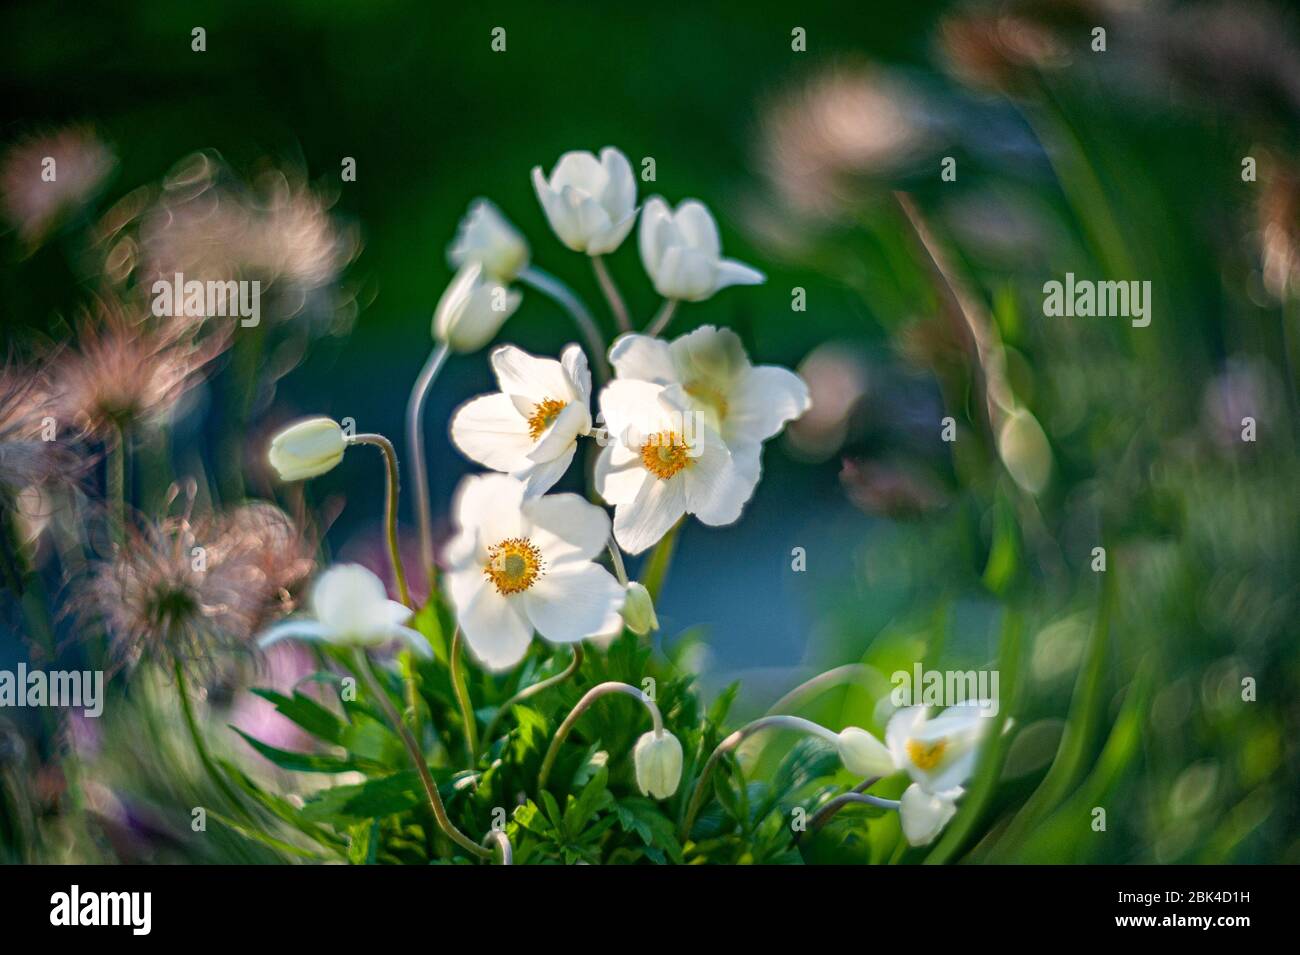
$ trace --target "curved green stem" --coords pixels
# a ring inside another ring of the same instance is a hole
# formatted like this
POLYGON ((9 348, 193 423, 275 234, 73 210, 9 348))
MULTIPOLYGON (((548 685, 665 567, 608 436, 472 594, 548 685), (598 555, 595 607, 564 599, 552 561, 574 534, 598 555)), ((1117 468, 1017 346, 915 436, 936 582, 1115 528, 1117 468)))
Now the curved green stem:
POLYGON ((629 580, 620 549, 612 535, 606 544, 611 558, 611 562, 618 580, 622 586, 627 587, 629 580))
POLYGON ((181 660, 175 660, 173 668, 185 723, 201 765, 221 794, 245 817, 251 821, 256 822, 255 818, 248 810, 220 771, 210 754, 204 741, 190 700, 188 683, 181 660))
POLYGON ((471 765, 476 762, 479 753, 477 734, 476 719, 460 662, 463 640, 461 628, 457 625, 454 631, 449 653, 450 661, 450 678, 453 690, 458 702, 464 726, 466 745, 471 765))
POLYGON ((603 337, 589 311, 579 298, 560 280, 534 265, 530 265, 518 275, 518 280, 549 297, 569 313, 585 340, 590 356, 591 366, 597 387, 606 383, 610 377, 606 346, 603 337))
POLYGON ((696 817, 702 805, 708 782, 715 767, 724 755, 734 750, 748 737, 761 730, 768 728, 783 728, 818 736, 836 745, 838 741, 838 735, 825 727, 800 717, 785 715, 774 715, 762 717, 737 730, 720 742, 708 759, 697 780, 678 832, 679 841, 686 841, 696 817))
POLYGON ((590 256, 593 269, 602 292, 608 303, 621 332, 630 332, 632 328, 627 308, 602 256, 590 256))
POLYGON ((422 420, 426 399, 449 353, 446 343, 439 343, 431 352, 416 381, 409 396, 406 412, 406 434, 409 459, 411 468, 420 538, 420 553, 427 584, 432 592, 435 563, 432 515, 422 420))
POLYGON ((368 657, 363 649, 354 650, 354 660, 357 671, 403 743, 417 771, 435 819, 440 829, 455 843, 477 858, 488 859, 493 858, 493 852, 476 843, 456 827, 447 815, 445 807, 419 745, 389 699, 373 671, 368 657))
POLYGON ((613 693, 620 693, 630 695, 642 702, 650 713, 654 731, 661 734, 663 728, 662 715, 654 702, 641 690, 628 684, 615 681, 610 681, 596 685, 584 695, 574 707, 557 731, 545 755, 538 777, 538 790, 544 789, 561 745, 583 713, 600 697, 613 693))
POLYGON ((483 734, 483 740, 491 740, 500 721, 513 706, 571 678, 580 668, 584 656, 581 644, 572 644, 573 657, 567 667, 561 672, 521 690, 504 702, 489 722, 483 734))
MULTIPOLYGON (((833 798, 820 807, 808 821, 807 832, 814 832, 823 826, 841 809, 850 804, 863 803, 898 810, 899 802, 865 794, 865 790, 869 788, 882 778, 878 776, 865 779, 851 790, 833 798)), ((794 841, 799 842, 800 832, 794 841)))
POLYGON ((397 455, 392 444, 384 435, 369 433, 355 435, 351 439, 351 443, 372 445, 380 448, 385 460, 387 475, 386 502, 386 533, 390 562, 398 588, 400 601, 410 609, 411 597, 401 557, 397 529, 397 511, 400 486, 397 455))

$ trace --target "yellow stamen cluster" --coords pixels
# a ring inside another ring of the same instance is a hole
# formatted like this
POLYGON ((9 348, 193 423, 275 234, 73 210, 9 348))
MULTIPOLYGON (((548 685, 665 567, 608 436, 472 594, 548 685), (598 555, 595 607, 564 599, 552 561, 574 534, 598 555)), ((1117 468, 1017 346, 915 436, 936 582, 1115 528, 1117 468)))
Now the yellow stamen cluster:
POLYGON ((489 548, 489 560, 484 569, 484 573, 502 595, 508 595, 528 590, 544 571, 544 562, 538 549, 528 538, 508 538, 489 548))
POLYGON ((693 462, 688 444, 674 430, 652 434, 641 449, 642 462, 646 469, 661 479, 669 479, 693 462))
POLYGON ((935 768, 941 760, 947 747, 947 740, 941 739, 931 742, 926 742, 913 739, 908 739, 906 746, 908 756, 917 768, 927 771, 935 768))
POLYGON ((549 398, 545 398, 535 406, 532 415, 528 418, 529 434, 531 439, 535 441, 551 426, 560 413, 566 406, 567 402, 549 398))

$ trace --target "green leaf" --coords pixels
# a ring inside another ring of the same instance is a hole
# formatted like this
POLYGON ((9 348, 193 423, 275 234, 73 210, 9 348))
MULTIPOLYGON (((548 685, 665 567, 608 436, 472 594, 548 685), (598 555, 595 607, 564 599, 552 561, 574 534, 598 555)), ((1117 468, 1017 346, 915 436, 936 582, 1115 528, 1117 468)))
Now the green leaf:
POLYGON ((614 807, 622 828, 639 836, 645 844, 647 855, 652 854, 650 850, 661 850, 679 864, 684 861, 682 848, 676 837, 674 823, 664 815, 653 801, 639 797, 630 797, 617 802, 614 807))
POLYGON ((230 726, 261 755, 279 767, 290 771, 336 773, 360 770, 359 765, 350 757, 340 757, 331 755, 294 752, 276 748, 262 742, 235 727, 230 726))
POLYGON ((576 800, 571 797, 563 820, 565 832, 572 838, 576 838, 582 831, 606 800, 607 793, 608 773, 607 767, 602 766, 586 785, 576 800))
POLYGON ((342 736, 348 725, 340 717, 313 699, 295 691, 292 698, 266 688, 253 688, 251 692, 273 704, 278 712, 317 738, 336 745, 343 745, 342 736))

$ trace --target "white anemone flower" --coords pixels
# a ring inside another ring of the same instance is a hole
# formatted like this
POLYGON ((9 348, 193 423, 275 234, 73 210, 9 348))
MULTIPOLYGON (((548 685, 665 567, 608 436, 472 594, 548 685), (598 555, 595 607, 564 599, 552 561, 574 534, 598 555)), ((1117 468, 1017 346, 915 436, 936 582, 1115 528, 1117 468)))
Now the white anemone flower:
POLYGON ((655 544, 684 514, 693 514, 704 523, 716 527, 737 521, 759 478, 757 455, 745 459, 734 457, 717 432, 693 410, 681 386, 666 387, 646 381, 616 380, 601 391, 600 405, 609 440, 597 460, 594 477, 598 494, 615 507, 614 536, 624 551, 635 555, 655 544))
POLYGON ((433 321, 433 334, 436 340, 445 344, 453 351, 460 353, 474 352, 485 346, 496 334, 504 322, 521 304, 522 294, 488 275, 480 261, 468 260, 459 270, 437 304, 433 321))
POLYGON ((258 639, 259 646, 265 648, 285 639, 297 639, 357 647, 372 647, 396 639, 404 640, 414 651, 425 657, 432 657, 431 647, 423 635, 405 625, 413 612, 401 603, 389 599, 381 579, 365 567, 354 564, 334 565, 320 575, 313 586, 310 597, 311 617, 292 617, 266 630, 258 639))
POLYGON ((754 457, 756 463, 762 443, 778 434, 787 423, 800 417, 811 407, 809 387, 798 374, 776 365, 752 365, 737 334, 733 330, 705 325, 670 342, 639 334, 626 334, 613 344, 609 358, 619 379, 642 380, 664 385, 680 385, 694 410, 702 414, 738 458, 754 457))
POLYGON ((620 628, 624 591, 614 576, 592 560, 606 548, 611 527, 607 513, 575 494, 557 494, 526 500, 524 483, 505 474, 469 476, 459 486, 452 509, 459 531, 448 547, 447 590, 468 645, 484 666, 497 671, 511 668, 525 656, 535 630, 550 643, 573 643, 620 628))
POLYGON ((720 240, 716 222, 705 205, 694 199, 683 200, 674 212, 661 197, 655 196, 647 201, 643 210, 639 230, 639 250, 644 267, 656 291, 666 299, 698 302, 709 298, 723 288, 734 285, 755 285, 765 282, 764 274, 742 262, 722 257, 720 240))
POLYGON ((568 248, 593 256, 607 254, 618 248, 632 228, 636 214, 636 184, 632 169, 625 155, 615 147, 604 147, 599 158, 587 151, 570 151, 561 156, 548 179, 539 165, 532 170, 534 187, 552 229, 568 248))
POLYGON ((501 391, 469 400, 454 413, 450 427, 453 443, 470 459, 490 469, 510 474, 524 482, 527 497, 537 497, 551 488, 569 468, 575 454, 578 436, 590 434, 592 423, 590 411, 591 378, 585 355, 579 345, 571 344, 564 349, 559 360, 535 357, 510 344, 494 348, 490 361, 501 391))
POLYGON ((448 251, 449 259, 457 269, 469 262, 480 262, 486 274, 503 282, 512 282, 529 264, 529 247, 523 236, 490 200, 480 198, 473 202, 459 224, 457 236, 448 251))
POLYGON ((973 700, 950 707, 933 719, 928 718, 926 706, 914 706, 901 709, 892 716, 886 729, 886 744, 898 768, 907 772, 913 781, 900 799, 900 821, 905 835, 912 845, 924 845, 932 841, 957 811, 955 802, 964 793, 962 788, 974 770, 980 743, 990 723, 991 702, 973 700))

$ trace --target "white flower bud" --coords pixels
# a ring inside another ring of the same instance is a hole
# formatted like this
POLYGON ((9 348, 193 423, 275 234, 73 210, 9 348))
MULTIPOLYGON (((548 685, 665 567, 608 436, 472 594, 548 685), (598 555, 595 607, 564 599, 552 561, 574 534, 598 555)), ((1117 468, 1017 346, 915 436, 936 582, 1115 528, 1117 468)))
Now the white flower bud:
POLYGON ((321 475, 334 468, 343 458, 346 444, 341 426, 329 417, 317 417, 303 420, 286 428, 273 438, 268 454, 269 462, 283 481, 297 481, 321 475))
POLYGON ((645 795, 658 799, 670 798, 678 787, 681 777, 683 754, 680 742, 670 733, 661 730, 648 732, 641 736, 634 749, 635 773, 638 787, 645 795))
POLYGON ((477 351, 491 341, 507 318, 518 308, 523 295, 495 280, 485 279, 482 264, 468 261, 458 272, 440 299, 434 315, 433 334, 437 340, 446 344, 454 351, 462 353, 477 351))
POLYGON ((641 583, 633 581, 626 586, 626 597, 621 613, 627 628, 637 635, 644 635, 659 628, 659 624, 652 599, 647 589, 641 583))
POLYGON ((472 203, 465 217, 461 220, 458 233, 448 253, 450 260, 458 269, 469 262, 479 262, 486 274, 503 282, 512 282, 529 263, 529 247, 521 234, 500 212, 494 204, 483 198, 472 203))
POLYGON ((841 760, 846 769, 852 774, 864 778, 891 776, 896 770, 893 758, 883 743, 870 733, 858 727, 847 727, 838 734, 838 749, 841 760))

